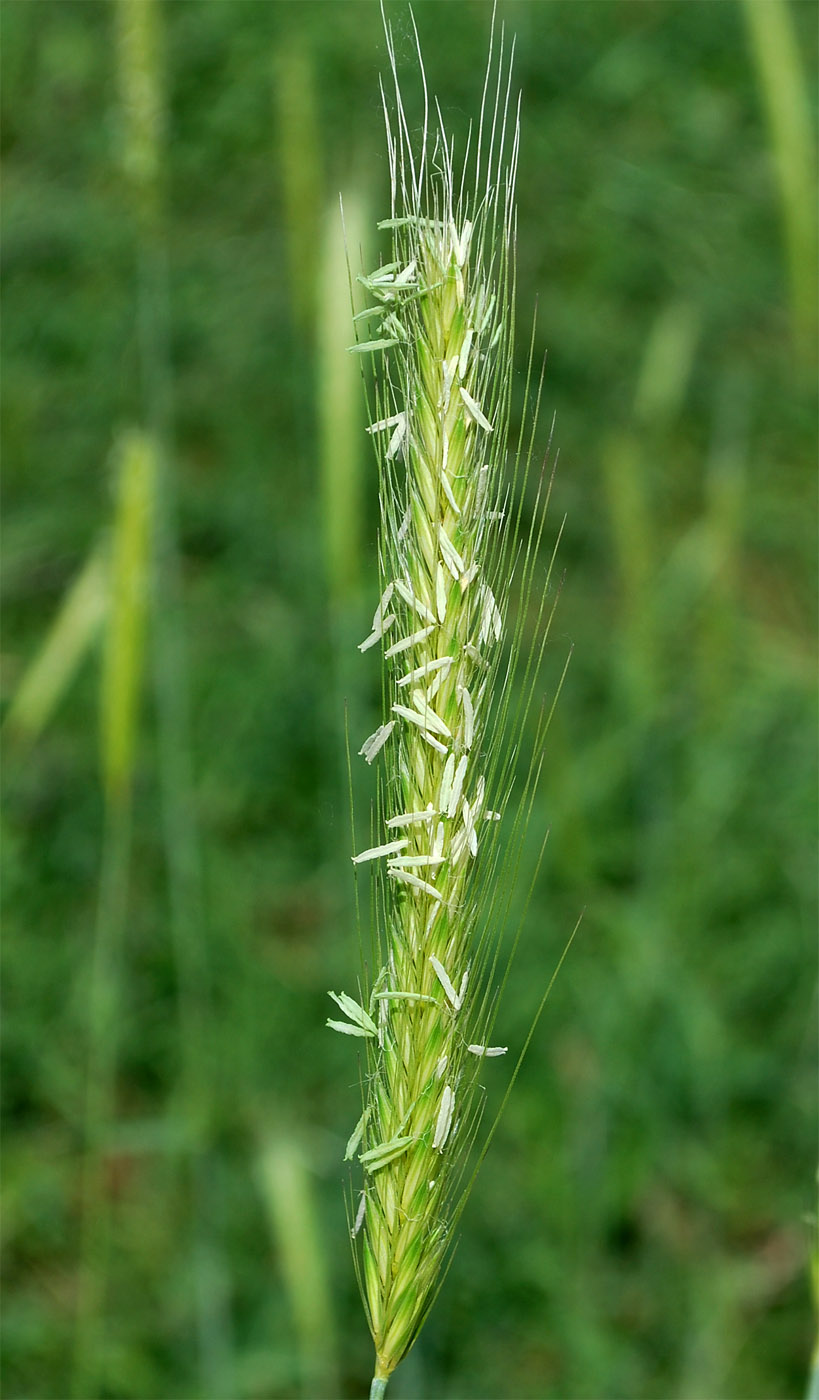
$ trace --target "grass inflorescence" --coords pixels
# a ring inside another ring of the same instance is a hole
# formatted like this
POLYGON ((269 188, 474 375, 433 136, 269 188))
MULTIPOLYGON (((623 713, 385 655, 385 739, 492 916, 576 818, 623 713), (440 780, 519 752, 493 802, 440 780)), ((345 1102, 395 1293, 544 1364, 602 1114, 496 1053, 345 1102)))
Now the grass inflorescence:
POLYGON ((387 262, 360 279, 373 303, 356 317, 359 351, 374 364, 370 427, 379 462, 381 595, 362 652, 379 647, 383 662, 383 720, 359 752, 380 774, 373 842, 352 859, 373 871, 374 961, 366 960, 360 998, 331 993, 344 1018, 329 1020, 333 1029, 365 1041, 364 1109, 346 1150, 364 1169, 363 1188, 350 1207, 360 1283, 376 1351, 375 1396, 410 1349, 434 1300, 472 1178, 472 1154, 485 1104, 480 1073, 508 1047, 491 1043, 498 1004, 500 948, 551 710, 543 706, 525 778, 518 784, 520 742, 538 680, 548 628, 547 584, 532 592, 549 486, 543 472, 535 488, 535 508, 524 528, 522 501, 529 473, 540 384, 526 376, 533 412, 513 454, 509 450, 514 331, 515 179, 519 146, 519 105, 512 102, 512 49, 506 57, 503 32, 490 54, 479 120, 459 164, 438 106, 432 119, 421 62, 425 117, 418 141, 413 140, 403 105, 389 26, 385 26, 395 103, 384 102, 392 194, 390 217, 379 224, 393 242, 387 262), (522 635, 527 613, 535 634, 522 635))

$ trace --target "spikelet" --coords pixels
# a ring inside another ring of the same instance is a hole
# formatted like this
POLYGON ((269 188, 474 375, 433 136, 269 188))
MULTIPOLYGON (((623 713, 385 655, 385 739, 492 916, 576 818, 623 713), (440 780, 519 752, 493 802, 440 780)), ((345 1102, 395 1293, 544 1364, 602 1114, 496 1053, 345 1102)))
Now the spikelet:
POLYGON ((329 1025, 363 1041, 367 1058, 364 1111, 347 1148, 364 1168, 363 1192, 351 1208, 359 1278, 377 1355, 372 1395, 383 1395, 387 1379, 412 1345, 432 1303, 469 1185, 468 1160, 479 1127, 483 1100, 477 1075, 507 1047, 488 1045, 499 991, 493 980, 511 880, 539 767, 540 724, 528 778, 518 793, 513 782, 514 759, 543 656, 545 586, 534 610, 538 636, 521 652, 522 614, 529 602, 545 506, 542 474, 533 519, 519 548, 520 502, 532 453, 518 445, 511 482, 506 473, 512 371, 514 196, 520 122, 510 103, 512 55, 490 56, 477 133, 459 171, 439 109, 433 132, 421 63, 426 113, 418 149, 414 151, 399 91, 391 32, 385 24, 395 95, 393 116, 384 102, 392 191, 390 255, 377 270, 360 278, 374 305, 356 320, 365 328, 354 350, 372 357, 375 386, 370 428, 380 467, 382 595, 361 650, 381 649, 386 713, 360 751, 368 763, 379 762, 381 831, 353 861, 373 871, 375 969, 362 1002, 333 994, 348 1020, 329 1025), (521 614, 510 627, 507 610, 513 580, 521 599, 521 614))

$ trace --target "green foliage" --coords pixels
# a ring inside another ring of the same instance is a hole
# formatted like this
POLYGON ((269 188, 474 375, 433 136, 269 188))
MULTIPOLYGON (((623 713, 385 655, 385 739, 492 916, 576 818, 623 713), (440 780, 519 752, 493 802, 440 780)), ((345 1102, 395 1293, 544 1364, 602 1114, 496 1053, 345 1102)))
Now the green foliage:
MULTIPOLYGON (((518 1046, 581 906, 587 910, 473 1196, 471 1219, 423 1339, 390 1385, 400 1395, 770 1397, 804 1392, 812 1343, 807 1212, 814 1210, 815 481, 813 343, 792 338, 795 245, 781 238, 784 121, 775 136, 741 6, 509 0, 500 16, 518 36, 517 78, 524 90, 517 249, 519 306, 540 297, 535 356, 549 350, 541 423, 557 414, 558 467, 550 518, 569 516, 559 556, 567 573, 545 666, 553 690, 569 638, 575 652, 550 738, 525 861, 532 870, 543 830, 552 832, 495 1036, 518 1046)), ((181 1029, 179 964, 170 944, 153 708, 147 705, 135 762, 131 896, 120 965, 114 1117, 103 1146, 101 1184, 111 1221, 105 1320, 95 1364, 102 1394, 119 1397, 288 1396, 305 1387, 304 1343, 314 1322, 301 1297, 293 1243, 259 1184, 259 1151, 297 1125, 310 1176, 310 1235, 323 1241, 342 1352, 341 1394, 361 1394, 369 1361, 344 1243, 338 1180, 359 1086, 338 1097, 358 1041, 325 1032, 326 986, 343 986, 355 951, 337 656, 321 509, 316 372, 300 254, 311 248, 321 278, 322 211, 352 184, 378 210, 388 194, 374 75, 386 66, 379 21, 370 0, 190 1, 159 7, 166 101, 163 167, 182 572, 191 687, 195 789, 206 860, 208 1021, 195 1042, 181 1029), (274 56, 298 50, 321 144, 309 199, 289 193, 274 56), (209 1180, 204 1209, 183 1167, 194 1136, 209 1180)), ((133 193, 124 170, 115 13, 87 0, 10 1, 3 10, 4 255, 5 697, 10 700, 110 514, 105 462, 123 424, 142 421, 133 193)), ((10 1396, 65 1396, 76 1310, 88 965, 102 838, 96 676, 84 666, 23 762, 7 749, 4 841, 4 1392, 10 1396)), ((441 0, 418 11, 429 79, 461 141, 487 51, 488 7, 470 0, 441 0)), ((358 526, 365 556, 344 575, 352 581, 375 569, 375 473, 358 526)), ((815 104, 812 6, 787 7, 815 104)), ((357 694, 354 736, 376 726, 380 697, 357 694)), ((399 66, 413 69, 412 28, 395 5, 399 66)), ((373 608, 348 593, 360 639, 373 608)), ((512 425, 521 419, 525 355, 513 390, 512 425)))

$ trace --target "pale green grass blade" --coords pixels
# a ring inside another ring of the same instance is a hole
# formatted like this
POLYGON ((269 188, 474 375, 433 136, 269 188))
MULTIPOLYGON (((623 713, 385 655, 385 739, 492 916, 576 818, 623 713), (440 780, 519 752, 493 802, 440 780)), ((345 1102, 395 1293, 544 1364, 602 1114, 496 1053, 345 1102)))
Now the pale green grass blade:
POLYGON ((104 1160, 115 1114, 115 1081, 120 1003, 122 949, 127 917, 131 838, 131 800, 143 679, 144 637, 148 604, 156 482, 156 447, 151 437, 133 430, 122 435, 115 454, 116 496, 108 572, 110 592, 101 682, 100 735, 105 822, 96 923, 88 977, 88 1054, 84 1126, 80 1253, 72 1393, 79 1400, 96 1390, 104 1370, 104 1323, 111 1228, 111 1202, 105 1188, 104 1160))
MULTIPOLYGON (((363 507, 362 411, 360 389, 360 368, 345 351, 350 341, 350 300, 347 258, 340 232, 339 202, 334 198, 324 213, 317 328, 317 380, 319 413, 323 552, 331 613, 336 619, 345 617, 360 585, 363 507)), ((343 208, 345 239, 356 258, 364 240, 365 217, 362 195, 354 188, 345 194, 343 208)))
POLYGON ((273 91, 284 214, 286 245, 293 315, 297 330, 312 334, 317 303, 317 277, 322 201, 322 161, 317 108, 316 79, 312 54, 296 33, 278 47, 273 66, 273 91))
POLYGON ((690 302, 677 301, 665 306, 655 320, 646 345, 635 396, 635 417, 648 427, 669 425, 680 411, 686 392, 700 333, 701 320, 698 308, 690 302))
MULTIPOLYGON (((103 1153, 113 1113, 120 956, 126 922, 131 839, 130 800, 142 679, 143 647, 150 582, 157 483, 157 441, 145 434, 131 433, 121 440, 110 570, 110 598, 101 683, 100 745, 106 812, 99 899, 88 990, 89 1054, 86 1098, 80 1267, 72 1383, 75 1398, 95 1393, 100 1379, 110 1225, 109 1204, 103 1189, 103 1153)), ((116 0, 117 79, 119 83, 123 165, 134 194, 135 212, 143 229, 155 226, 158 213, 162 108, 159 80, 159 12, 156 0, 116 0)))
MULTIPOLYGON (((365 799, 359 770, 352 772, 341 731, 342 720, 358 734, 362 726, 366 694, 357 654, 362 561, 365 535, 364 484, 365 446, 360 364, 346 350, 350 342, 351 256, 358 265, 368 234, 363 183, 352 181, 343 196, 328 199, 324 213, 316 317, 316 400, 318 420, 318 522, 321 537, 320 562, 323 567, 329 658, 329 681, 325 695, 325 731, 330 741, 325 767, 328 779, 327 802, 334 805, 345 788, 352 804, 365 799)), ((346 877, 347 843, 335 846, 340 888, 350 891, 346 877)), ((355 306, 364 303, 362 289, 355 285, 355 306)), ((354 917, 350 906, 346 917, 354 917)))
POLYGON ((149 595, 152 525, 155 498, 157 466, 156 445, 148 435, 132 431, 124 435, 118 448, 117 497, 111 549, 110 578, 111 595, 103 661, 101 703, 101 738, 103 782, 108 801, 128 804, 139 718, 145 626, 149 595))
POLYGON ((121 160, 125 175, 136 197, 137 210, 141 218, 149 220, 156 218, 159 210, 164 114, 159 73, 161 37, 158 0, 116 0, 117 75, 120 97, 121 160))
POLYGON ((302 1394, 310 1400, 337 1394, 339 1385, 336 1352, 336 1328, 331 1298, 328 1263, 312 1174, 303 1151, 293 1139, 283 1134, 271 1140, 264 1146, 257 1163, 257 1177, 277 1257, 277 1261, 292 1314, 302 1394))
POLYGON ((601 445, 603 480, 611 524, 611 535, 621 593, 623 639, 617 660, 629 705, 633 712, 642 712, 642 706, 651 705, 658 683, 660 641, 656 633, 654 598, 656 590, 657 556, 656 529, 641 445, 633 434, 623 433, 605 438, 601 445))
POLYGON ((791 8, 787 0, 741 0, 766 115, 777 176, 790 287, 792 317, 796 339, 802 353, 812 358, 816 353, 817 303, 817 224, 815 132, 804 69, 800 54, 791 8))
POLYGON ((211 1120, 212 1080, 207 1025, 209 991, 207 929, 201 886, 201 860, 190 752, 189 689, 177 538, 172 418, 168 277, 164 203, 166 122, 163 7, 158 0, 118 0, 117 60, 123 134, 123 164, 139 234, 136 267, 136 316, 144 417, 156 446, 156 498, 152 531, 153 675, 155 685, 162 837, 168 873, 169 925, 178 990, 179 1075, 171 1111, 182 1118, 191 1148, 187 1161, 189 1210, 184 1238, 190 1260, 188 1306, 202 1395, 221 1396, 234 1390, 228 1267, 218 1244, 220 1205, 207 1152, 211 1120))
POLYGON ((28 744, 36 740, 51 718, 101 632, 108 605, 109 586, 107 550, 99 545, 90 555, 83 568, 66 592, 51 628, 22 676, 3 726, 13 742, 28 744))

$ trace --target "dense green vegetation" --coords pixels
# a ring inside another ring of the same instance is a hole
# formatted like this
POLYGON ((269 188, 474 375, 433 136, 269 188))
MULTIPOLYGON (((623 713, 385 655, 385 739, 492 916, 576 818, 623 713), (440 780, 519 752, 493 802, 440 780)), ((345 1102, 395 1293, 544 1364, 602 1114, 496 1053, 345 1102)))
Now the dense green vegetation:
MULTIPOLYGON (((377 76, 385 61, 378 6, 368 0, 180 0, 157 8, 165 114, 158 179, 138 167, 123 107, 129 53, 115 42, 115 7, 92 0, 3 0, 5 704, 46 638, 66 592, 112 523, 124 429, 158 432, 179 509, 162 502, 158 596, 148 619, 135 758, 100 757, 100 649, 89 649, 40 734, 7 725, 3 846, 5 1035, 3 1378, 8 1397, 252 1397, 362 1394, 371 1355, 345 1240, 341 1159, 358 1097, 348 1045, 324 1030, 328 986, 348 986, 357 960, 343 729, 346 700, 354 748, 373 727, 379 701, 376 667, 354 653, 375 606, 375 480, 356 379, 346 382, 347 310, 333 311, 338 189, 372 256, 388 197, 377 76), (111 1104, 99 1103, 86 1168, 88 1053, 111 1066, 111 1104)), ((814 110, 814 4, 770 5, 775 29, 752 44, 748 10, 735 3, 500 0, 500 16, 517 35, 522 107, 517 295, 523 316, 538 297, 536 354, 549 352, 540 433, 561 446, 546 549, 567 515, 560 556, 566 574, 547 669, 554 685, 574 644, 530 830, 530 871, 545 827, 552 831, 497 1031, 518 1045, 580 909, 587 911, 466 1214, 453 1266, 422 1340, 392 1384, 400 1397, 784 1397, 804 1392, 812 1342, 809 1272, 815 1175, 815 316, 812 149, 800 148, 800 99, 814 110), (777 44, 779 19, 793 27, 796 45, 777 44), (791 118, 767 118, 784 92, 791 118)), ((478 105, 491 10, 477 0, 421 1, 416 10, 430 81, 456 129, 478 105)), ((411 92, 414 45, 399 3, 391 8, 411 92)), ((491 1066, 490 1106, 508 1070, 491 1066)))

